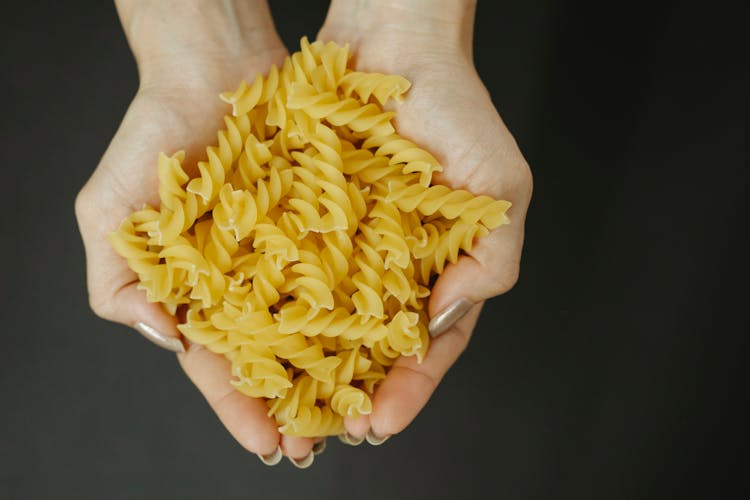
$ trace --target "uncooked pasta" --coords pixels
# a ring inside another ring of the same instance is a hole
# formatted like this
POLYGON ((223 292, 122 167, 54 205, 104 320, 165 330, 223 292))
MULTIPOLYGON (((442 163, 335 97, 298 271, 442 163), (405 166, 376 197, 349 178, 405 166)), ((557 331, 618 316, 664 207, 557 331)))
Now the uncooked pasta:
POLYGON ((229 359, 235 388, 250 397, 265 398, 282 434, 313 437, 342 433, 344 417, 365 415, 372 411, 372 395, 398 356, 416 356, 420 363, 429 348, 426 307, 431 280, 490 230, 507 223, 508 202, 432 184, 433 173, 443 170, 435 157, 397 132, 392 121, 395 113, 381 107, 391 100, 401 102, 411 83, 401 76, 352 71, 348 46, 302 40, 300 51, 286 58, 283 66, 220 96, 233 108, 215 146, 209 146, 193 177, 184 166, 184 152, 158 155, 159 208, 145 206, 125 219, 109 241, 137 275, 149 301, 158 302, 181 319, 180 332, 191 341, 229 359))

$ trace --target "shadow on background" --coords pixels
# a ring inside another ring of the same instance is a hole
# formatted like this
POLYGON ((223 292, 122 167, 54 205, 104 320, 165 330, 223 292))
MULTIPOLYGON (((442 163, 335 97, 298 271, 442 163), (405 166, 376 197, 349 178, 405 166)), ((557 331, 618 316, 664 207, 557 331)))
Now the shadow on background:
MULTIPOLYGON (((746 219, 740 214, 747 192, 747 63, 738 46, 748 12, 654 6, 606 8, 594 2, 479 3, 474 58, 493 99, 532 167, 535 181, 521 280, 513 291, 488 303, 471 344, 413 426, 381 447, 348 448, 333 441, 311 469, 300 472, 287 463, 269 470, 233 442, 169 353, 161 352, 124 327, 96 319, 87 307, 83 252, 73 214, 73 197, 97 164, 138 85, 135 67, 111 2, 91 2, 75 8, 56 2, 19 8, 3 19, 3 191, 1 212, 4 322, 3 360, 0 364, 0 498, 17 498, 545 498, 724 497, 743 472, 731 458, 739 449, 745 424, 733 402, 748 391, 737 387, 747 343, 739 318, 746 302, 734 291, 747 284, 746 219)), ((324 16, 326 2, 274 2, 279 32, 292 49, 303 34, 313 37, 324 16)))

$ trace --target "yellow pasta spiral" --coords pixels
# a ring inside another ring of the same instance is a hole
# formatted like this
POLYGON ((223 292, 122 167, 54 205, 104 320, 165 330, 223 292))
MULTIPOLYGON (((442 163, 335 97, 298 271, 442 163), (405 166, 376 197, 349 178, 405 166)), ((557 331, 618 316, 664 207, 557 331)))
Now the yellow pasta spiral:
POLYGON ((436 157, 397 132, 392 122, 395 113, 381 108, 389 100, 401 101, 411 84, 401 76, 352 71, 348 46, 302 40, 300 49, 278 66, 220 97, 232 107, 215 144, 206 147, 205 157, 192 166, 182 151, 157 156, 160 207, 134 211, 109 238, 113 248, 128 261, 149 301, 162 303, 167 311, 181 318, 178 330, 192 343, 203 345, 230 361, 233 386, 248 397, 265 398, 282 434, 315 437, 344 432, 344 417, 356 417, 373 412, 372 396, 399 356, 415 356, 420 363, 429 349, 427 306, 432 280, 491 230, 508 222, 508 202, 432 184, 433 173, 443 170, 436 157))
MULTIPOLYGON (((426 187, 430 185, 433 173, 442 171, 442 167, 433 155, 422 149, 412 142, 395 134, 388 136, 371 136, 362 143, 362 149, 375 149, 375 156, 388 158, 388 165, 400 167, 401 172, 407 176, 415 173, 419 175, 419 185, 426 187)), ((408 181, 409 177, 403 178, 395 178, 408 181)))
POLYGON ((260 341, 269 346, 270 350, 279 358, 287 359, 292 366, 305 370, 313 379, 323 382, 330 382, 333 376, 333 371, 342 360, 334 356, 326 356, 320 345, 310 341, 304 336, 300 334, 282 335, 273 335, 258 336, 260 341))
POLYGON ((502 200, 495 200, 487 196, 475 196, 464 190, 453 190, 445 186, 439 185, 431 186, 426 189, 413 185, 391 185, 385 198, 385 202, 394 202, 400 210, 409 211, 417 210, 426 215, 438 213, 448 219, 460 218, 468 224, 473 224, 480 222, 490 229, 508 223, 506 212, 510 206, 509 202, 502 200))
POLYGON ((232 363, 232 374, 237 378, 230 382, 241 392, 252 397, 276 398, 285 396, 287 389, 293 385, 289 380, 287 371, 267 346, 257 341, 246 343, 226 354, 232 363))
POLYGON ((191 309, 188 313, 187 321, 177 326, 180 331, 190 342, 206 346, 211 351, 221 354, 231 351, 234 348, 227 343, 227 333, 215 327, 210 320, 202 319, 196 309, 191 309))
POLYGON ((279 432, 285 435, 306 437, 307 436, 323 436, 340 434, 344 431, 343 418, 330 407, 326 406, 322 407, 314 406, 302 406, 295 417, 279 427, 279 432))
POLYGON ((395 113, 382 111, 379 107, 373 104, 367 104, 363 105, 353 98, 339 99, 335 92, 319 93, 312 85, 296 81, 292 85, 287 108, 302 110, 313 119, 325 119, 331 124, 337 126, 345 125, 355 132, 366 132, 373 135, 384 135, 393 133, 394 129, 390 121, 395 113))
POLYGON ((118 253, 126 259, 130 268, 139 275, 143 275, 152 271, 153 267, 159 263, 159 252, 148 244, 148 238, 142 230, 138 232, 137 227, 158 220, 159 213, 148 206, 134 213, 121 222, 119 229, 109 235, 110 244, 118 253))
POLYGON ((355 71, 351 71, 342 77, 339 81, 339 85, 344 92, 345 97, 350 97, 352 93, 357 94, 363 103, 367 103, 372 95, 383 106, 391 98, 401 103, 403 94, 409 89, 411 85, 409 81, 398 75, 387 75, 376 73, 368 73, 355 71))
POLYGON ((273 64, 266 78, 259 74, 250 86, 243 80, 238 88, 233 92, 225 92, 220 95, 221 99, 232 105, 234 116, 241 116, 246 114, 259 105, 267 104, 274 96, 278 87, 279 81, 279 72, 276 66, 273 64))
POLYGON ((372 411, 372 403, 368 394, 361 389, 352 386, 347 383, 336 387, 331 398, 331 407, 334 412, 345 417, 357 417, 370 414, 372 411))

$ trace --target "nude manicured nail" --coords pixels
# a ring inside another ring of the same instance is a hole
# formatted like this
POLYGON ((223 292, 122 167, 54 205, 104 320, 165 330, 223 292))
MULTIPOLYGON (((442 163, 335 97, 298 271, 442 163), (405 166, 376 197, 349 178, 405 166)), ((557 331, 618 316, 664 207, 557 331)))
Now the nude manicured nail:
POLYGON ((136 330, 153 343, 160 347, 175 353, 185 353, 185 346, 179 338, 171 337, 166 336, 152 327, 142 322, 138 322, 134 325, 136 330))
POLYGON ((450 305, 432 318, 428 326, 431 337, 437 337, 448 330, 474 306, 472 302, 464 298, 461 298, 450 305))
POLYGON ((327 442, 325 439, 322 441, 314 444, 312 450, 315 455, 318 455, 324 452, 326 448, 327 442))
POLYGON ((374 446, 378 446, 382 444, 386 441, 391 437, 390 435, 382 436, 377 436, 370 428, 366 435, 366 439, 368 443, 374 446))
POLYGON ((257 455, 261 462, 268 466, 273 466, 278 464, 282 460, 283 456, 280 446, 277 446, 276 450, 270 454, 265 456, 258 454, 257 455))
POLYGON ((361 444, 364 440, 364 438, 358 438, 346 432, 338 435, 338 439, 343 443, 352 446, 357 446, 361 444))
POLYGON ((305 469, 309 467, 313 464, 315 456, 314 452, 310 450, 310 453, 305 457, 301 459, 295 459, 291 457, 288 457, 289 461, 296 467, 300 469, 305 469))

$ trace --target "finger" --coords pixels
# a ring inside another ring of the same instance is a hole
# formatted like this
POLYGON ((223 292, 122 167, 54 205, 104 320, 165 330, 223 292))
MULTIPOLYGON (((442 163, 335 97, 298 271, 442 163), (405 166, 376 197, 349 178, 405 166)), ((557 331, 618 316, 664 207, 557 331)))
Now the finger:
POLYGON ((314 444, 312 450, 315 455, 319 455, 323 453, 325 450, 327 446, 327 438, 325 437, 320 437, 322 438, 317 438, 314 440, 314 444))
POLYGON ((373 410, 369 417, 372 434, 381 439, 400 432, 414 419, 424 406, 448 370, 467 346, 471 332, 476 324, 482 306, 481 302, 475 306, 445 334, 432 341, 428 354, 420 365, 414 356, 399 358, 389 372, 382 384, 376 391, 373 403, 373 410))
POLYGON ((108 303, 108 307, 111 311, 111 319, 131 326, 148 340, 160 347, 176 353, 185 353, 185 345, 180 334, 176 328, 177 321, 173 316, 168 314, 157 304, 148 302, 143 291, 138 289, 136 283, 132 283, 117 291, 108 303))
POLYGON ((517 220, 512 217, 509 225, 499 227, 477 242, 469 254, 461 255, 454 264, 449 264, 438 278, 432 289, 428 306, 428 312, 431 318, 430 333, 434 336, 440 335, 448 329, 464 314, 468 312, 472 305, 497 295, 505 293, 513 287, 518 279, 524 234, 523 220, 517 220))
POLYGON ((115 253, 107 238, 107 233, 115 229, 107 226, 108 222, 101 220, 96 217, 100 210, 96 201, 91 201, 91 189, 83 191, 76 201, 76 210, 87 258, 87 276, 90 307, 100 317, 127 325, 137 330, 145 337, 161 347, 174 352, 184 352, 185 348, 175 327, 176 319, 165 312, 160 305, 148 302, 145 293, 137 288, 137 275, 129 269, 125 260, 115 253))
POLYGON ((359 441, 364 438, 371 426, 370 415, 364 415, 359 417, 345 417, 344 420, 345 429, 349 436, 343 436, 343 440, 349 444, 357 443, 359 441))
POLYGON ((293 458, 301 460, 310 455, 314 445, 314 439, 290 436, 285 435, 281 437, 281 448, 284 455, 293 458))
POLYGON ((231 378, 230 363, 225 358, 197 345, 192 345, 187 352, 177 356, 182 368, 203 395, 220 420, 233 437, 247 450, 257 454, 267 456, 275 452, 280 441, 280 437, 275 421, 267 415, 268 408, 264 400, 249 397, 237 391, 230 382, 231 378))
POLYGON ((178 353, 186 351, 180 334, 176 328, 177 320, 158 304, 149 302, 143 290, 138 289, 137 276, 128 269, 123 260, 113 252, 112 258, 108 259, 106 255, 112 249, 106 248, 87 259, 87 265, 89 300, 92 310, 100 317, 130 326, 151 342, 167 350, 178 353), (118 288, 112 286, 117 283, 126 283, 118 288))
POLYGON ((428 308, 431 317, 435 318, 463 298, 467 304, 463 317, 454 317, 452 323, 444 326, 439 337, 433 339, 428 353, 422 364, 417 363, 415 357, 402 357, 397 361, 376 393, 373 412, 368 419, 346 419, 345 424, 348 432, 354 436, 363 436, 369 429, 379 437, 399 432, 413 420, 426 403, 444 375, 465 348, 485 299, 503 293, 511 288, 517 279, 523 238, 523 224, 511 224, 494 231, 477 243, 471 254, 461 256, 456 263, 448 266, 433 287, 428 308))

